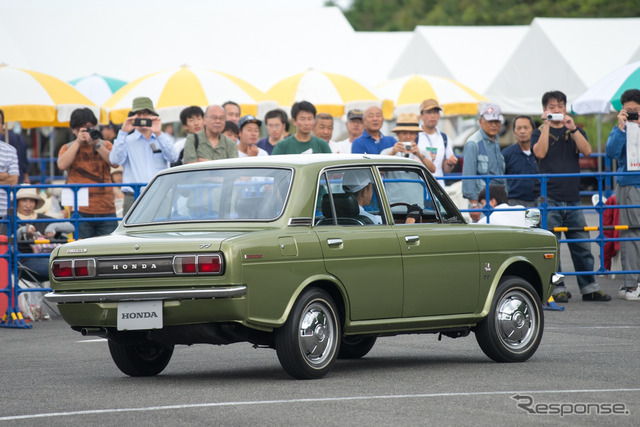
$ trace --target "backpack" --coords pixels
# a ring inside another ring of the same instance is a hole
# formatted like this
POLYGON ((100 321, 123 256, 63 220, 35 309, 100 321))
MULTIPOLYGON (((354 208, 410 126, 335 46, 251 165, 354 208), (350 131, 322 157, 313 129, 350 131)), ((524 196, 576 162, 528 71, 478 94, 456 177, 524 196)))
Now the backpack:
MULTIPOLYGON (((445 155, 446 157, 446 152, 448 145, 448 139, 447 135, 443 132, 439 132, 442 136, 444 144, 445 151, 445 155)), ((419 135, 420 134, 416 135, 415 142, 417 144, 419 140, 419 135)))

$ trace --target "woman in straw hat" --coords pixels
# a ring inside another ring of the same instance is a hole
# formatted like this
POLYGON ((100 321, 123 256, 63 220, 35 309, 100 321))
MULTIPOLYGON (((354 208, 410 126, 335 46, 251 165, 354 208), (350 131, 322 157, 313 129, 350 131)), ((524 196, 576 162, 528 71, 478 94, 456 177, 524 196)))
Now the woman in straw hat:
POLYGON ((419 125, 419 120, 417 115, 409 113, 407 114, 400 114, 396 123, 396 127, 392 131, 398 136, 398 141, 393 146, 386 149, 381 152, 382 155, 393 155, 406 157, 414 159, 424 164, 431 173, 436 172, 436 167, 432 160, 432 158, 427 151, 419 149, 416 143, 418 133, 422 131, 419 125))
MULTIPOLYGON (((73 232, 75 227, 69 222, 28 222, 33 220, 52 219, 51 217, 35 212, 43 206, 45 202, 35 188, 21 188, 15 195, 17 207, 17 211, 15 216, 18 228, 16 234, 18 242, 18 249, 20 253, 43 253, 50 252, 57 244, 38 244, 34 243, 34 239, 48 239, 61 238, 64 234, 73 232)), ((20 263, 36 273, 38 279, 42 281, 48 280, 49 272, 49 259, 46 257, 29 257, 20 259, 20 263)), ((6 224, 2 225, 2 233, 7 234, 6 224)))

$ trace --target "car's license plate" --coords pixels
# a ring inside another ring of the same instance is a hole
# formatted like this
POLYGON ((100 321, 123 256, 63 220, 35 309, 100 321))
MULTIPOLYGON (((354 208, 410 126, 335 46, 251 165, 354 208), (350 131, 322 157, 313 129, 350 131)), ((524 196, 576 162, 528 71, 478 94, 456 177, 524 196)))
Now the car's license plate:
POLYGON ((132 330, 161 329, 163 326, 163 305, 162 301, 142 301, 140 302, 124 302, 118 303, 118 307, 117 330, 132 330))

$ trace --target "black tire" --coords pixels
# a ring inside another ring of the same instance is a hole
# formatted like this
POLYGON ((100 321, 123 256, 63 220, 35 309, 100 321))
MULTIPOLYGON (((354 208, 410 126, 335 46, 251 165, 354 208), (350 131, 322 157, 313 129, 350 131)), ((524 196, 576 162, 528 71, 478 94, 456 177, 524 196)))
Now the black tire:
POLYGON ((535 352, 542 338, 544 326, 544 319, 542 305, 540 298, 532 286, 524 279, 512 276, 505 276, 497 287, 488 316, 476 326, 475 333, 478 344, 488 357, 497 362, 523 362, 530 358, 535 352))
POLYGON ((108 342, 109 348, 112 358, 116 365, 124 374, 135 377, 140 376, 153 376, 158 374, 163 371, 170 361, 174 349, 174 345, 166 345, 150 342, 144 344, 132 345, 122 345, 109 340, 108 342))
POLYGON ((275 343, 278 358, 284 370, 291 376, 298 379, 316 379, 325 376, 331 369, 336 359, 340 345, 341 327, 336 306, 332 298, 324 290, 312 288, 303 292, 295 303, 287 320, 284 325, 275 331, 275 343))
POLYGON ((356 359, 364 357, 373 347, 378 337, 364 336, 346 336, 342 338, 338 355, 338 359, 356 359))

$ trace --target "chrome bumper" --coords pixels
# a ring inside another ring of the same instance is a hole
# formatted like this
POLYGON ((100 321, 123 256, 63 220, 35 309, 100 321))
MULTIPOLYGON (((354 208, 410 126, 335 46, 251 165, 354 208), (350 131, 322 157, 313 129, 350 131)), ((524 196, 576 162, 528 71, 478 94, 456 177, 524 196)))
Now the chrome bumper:
POLYGON ((152 291, 121 292, 85 293, 59 293, 53 292, 49 293, 44 296, 48 302, 63 303, 84 303, 107 302, 139 301, 158 300, 199 299, 231 298, 246 295, 246 286, 236 286, 227 288, 200 289, 182 290, 152 291))

